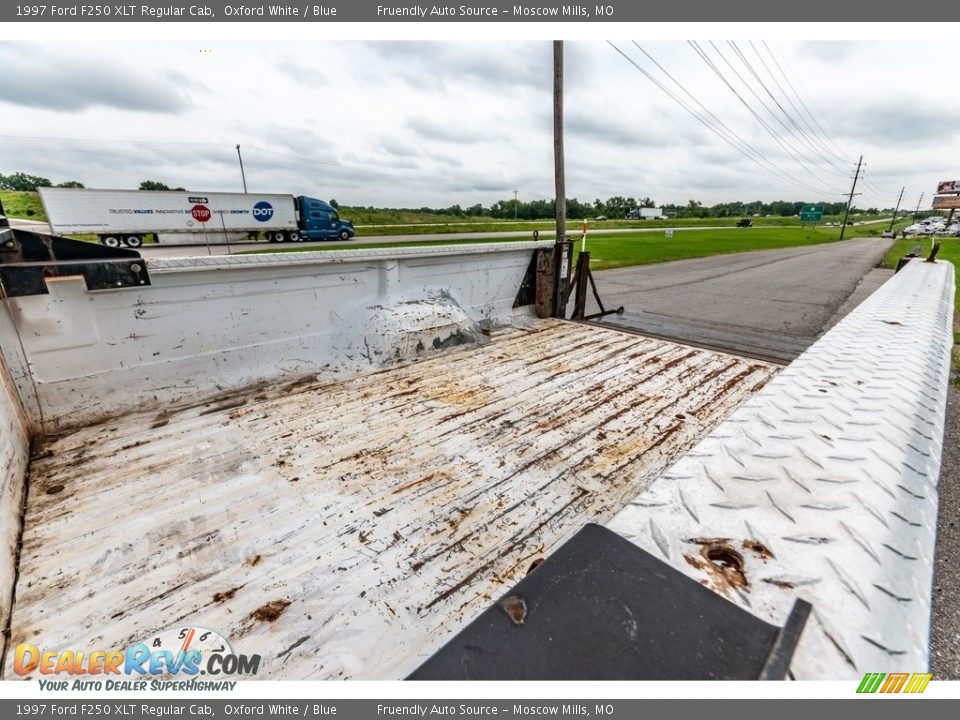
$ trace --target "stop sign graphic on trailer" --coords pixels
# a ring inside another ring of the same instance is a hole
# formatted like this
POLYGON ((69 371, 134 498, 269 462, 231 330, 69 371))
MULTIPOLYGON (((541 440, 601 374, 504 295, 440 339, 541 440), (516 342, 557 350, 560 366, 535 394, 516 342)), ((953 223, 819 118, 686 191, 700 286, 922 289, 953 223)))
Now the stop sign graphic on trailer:
POLYGON ((197 204, 192 208, 191 213, 192 217, 199 222, 207 222, 211 217, 211 212, 209 208, 201 204, 197 204))

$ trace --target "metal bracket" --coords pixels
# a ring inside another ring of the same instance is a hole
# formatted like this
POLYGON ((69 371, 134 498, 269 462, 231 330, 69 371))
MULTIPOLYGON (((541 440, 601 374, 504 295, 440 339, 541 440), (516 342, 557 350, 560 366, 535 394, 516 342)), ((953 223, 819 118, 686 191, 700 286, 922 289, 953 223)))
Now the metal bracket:
POLYGON ((4 232, 0 242, 0 297, 15 297, 48 294, 46 279, 52 277, 83 276, 88 290, 102 290, 151 285, 145 262, 138 252, 120 248, 109 248, 94 244, 60 237, 43 235, 14 228, 4 232))

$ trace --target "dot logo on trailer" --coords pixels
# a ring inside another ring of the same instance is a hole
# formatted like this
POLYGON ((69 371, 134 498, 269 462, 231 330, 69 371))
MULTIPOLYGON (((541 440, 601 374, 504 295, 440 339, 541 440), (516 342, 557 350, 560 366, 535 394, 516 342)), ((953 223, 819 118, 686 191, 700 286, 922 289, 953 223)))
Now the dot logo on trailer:
POLYGON ((191 210, 192 217, 199 222, 203 223, 209 221, 212 215, 212 214, 209 208, 202 204, 196 204, 191 210))
POLYGON ((271 204, 266 201, 261 201, 254 205, 252 214, 255 220, 262 222, 266 222, 270 220, 274 214, 274 210, 271 204))

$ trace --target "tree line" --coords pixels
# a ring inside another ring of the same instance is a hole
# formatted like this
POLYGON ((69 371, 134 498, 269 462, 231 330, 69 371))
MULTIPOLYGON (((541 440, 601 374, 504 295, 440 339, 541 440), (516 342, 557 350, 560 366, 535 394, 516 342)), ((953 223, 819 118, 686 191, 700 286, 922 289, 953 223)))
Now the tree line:
MULTIPOLYGON (((803 205, 823 205, 826 216, 844 213, 845 202, 801 201, 776 201, 728 202, 707 206, 693 199, 683 205, 666 203, 660 206, 666 216, 681 218, 716 218, 767 215, 790 217, 798 215, 803 205)), ((398 208, 403 211, 418 212, 458 217, 490 217, 498 219, 537 220, 555 218, 555 203, 553 199, 540 199, 529 201, 508 198, 494 203, 488 207, 480 203, 466 207, 456 204, 443 208, 398 208)), ((614 196, 606 200, 596 199, 591 203, 572 198, 566 199, 566 215, 572 220, 602 216, 612 219, 622 219, 634 208, 651 208, 659 206, 649 197, 635 197, 614 196)), ((0 174, 0 190, 33 191, 40 187, 85 188, 81 182, 74 180, 53 184, 50 179, 21 172, 8 175, 0 174)), ((145 180, 139 184, 139 190, 172 190, 183 191, 184 187, 170 187, 161 181, 145 180)), ((857 212, 878 213, 878 208, 866 208, 857 212)), ((337 208, 340 203, 330 201, 337 208)), ((372 211, 378 208, 368 207, 372 211)))

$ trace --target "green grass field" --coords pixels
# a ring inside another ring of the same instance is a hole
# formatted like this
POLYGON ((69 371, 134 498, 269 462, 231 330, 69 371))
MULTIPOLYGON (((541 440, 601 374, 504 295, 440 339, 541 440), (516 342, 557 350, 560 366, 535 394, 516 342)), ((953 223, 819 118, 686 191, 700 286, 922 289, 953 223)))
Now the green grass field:
POLYGON ((39 196, 36 192, 18 191, 0 191, 0 199, 7 217, 41 221, 47 221, 39 196))
MULTIPOLYGON (((694 229, 676 229, 672 238, 666 238, 664 232, 588 236, 587 244, 593 269, 598 270, 749 251, 784 248, 833 242, 839 239, 839 228, 819 228, 815 230, 796 227, 756 227, 747 229, 700 230, 694 229)), ((529 240, 529 234, 507 238, 485 239, 471 239, 432 241, 428 239, 390 243, 364 243, 360 241, 347 244, 335 243, 312 248, 291 245, 248 251, 253 253, 321 251, 373 248, 407 247, 516 241, 529 240)), ((875 229, 870 226, 857 227, 853 235, 862 237, 867 234, 860 230, 875 229)), ((887 226, 879 226, 875 231, 878 235, 887 226)), ((578 253, 581 244, 577 240, 574 247, 578 253)))

